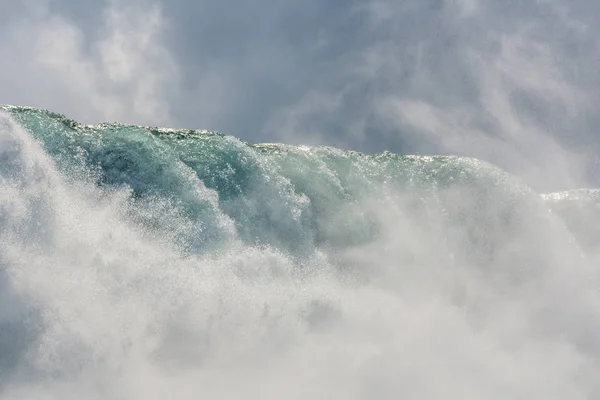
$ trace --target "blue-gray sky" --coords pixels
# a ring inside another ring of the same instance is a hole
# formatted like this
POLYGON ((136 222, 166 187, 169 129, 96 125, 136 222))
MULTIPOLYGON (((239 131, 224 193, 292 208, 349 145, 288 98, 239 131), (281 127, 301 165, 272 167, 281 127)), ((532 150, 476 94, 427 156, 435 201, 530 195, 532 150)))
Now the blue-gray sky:
POLYGON ((592 0, 363 0, 245 1, 223 0, 1 0, 0 11, 0 103, 31 105, 51 109, 83 122, 118 121, 143 124, 218 130, 252 142, 280 142, 330 145, 370 152, 460 154, 486 159, 523 177, 535 188, 551 190, 600 184, 597 156, 600 145, 598 101, 600 85, 600 3, 592 0))

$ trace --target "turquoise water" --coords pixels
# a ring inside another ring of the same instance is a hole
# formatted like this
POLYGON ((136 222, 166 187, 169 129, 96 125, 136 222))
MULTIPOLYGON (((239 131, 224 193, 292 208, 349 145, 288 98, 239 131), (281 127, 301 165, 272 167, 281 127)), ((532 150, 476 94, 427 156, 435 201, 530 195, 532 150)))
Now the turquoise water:
POLYGON ((177 390, 177 398, 452 398, 456 396, 484 398, 591 398, 598 397, 600 297, 596 287, 599 235, 596 225, 600 201, 597 190, 583 190, 550 194, 535 193, 522 180, 478 159, 446 156, 370 155, 333 148, 248 143, 222 133, 113 124, 83 125, 50 111, 4 105, 0 110, 0 390, 4 398, 164 398, 177 390))

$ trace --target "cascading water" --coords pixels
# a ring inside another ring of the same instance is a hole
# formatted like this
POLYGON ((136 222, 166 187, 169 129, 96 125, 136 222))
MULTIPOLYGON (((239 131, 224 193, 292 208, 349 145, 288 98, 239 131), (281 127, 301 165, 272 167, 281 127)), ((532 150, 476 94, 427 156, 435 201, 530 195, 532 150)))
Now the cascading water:
POLYGON ((321 399, 474 398, 499 399, 587 399, 600 397, 600 296, 597 279, 598 241, 589 218, 596 218, 600 201, 593 190, 539 196, 518 179, 484 162, 467 158, 359 154, 332 148, 309 148, 272 144, 252 145, 218 133, 108 124, 85 126, 48 111, 4 105, 0 111, 0 399, 161 399, 168 398, 321 399))

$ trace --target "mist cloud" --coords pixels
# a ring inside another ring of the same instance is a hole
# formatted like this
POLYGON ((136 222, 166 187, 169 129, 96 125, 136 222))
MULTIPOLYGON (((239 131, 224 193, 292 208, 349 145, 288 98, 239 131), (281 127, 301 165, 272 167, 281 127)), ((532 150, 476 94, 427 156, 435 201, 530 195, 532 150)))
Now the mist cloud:
POLYGON ((3 102, 37 106, 63 113, 85 122, 118 121, 146 124, 166 124, 170 122, 169 111, 169 93, 175 89, 178 69, 160 41, 164 23, 160 4, 153 2, 125 2, 111 1, 102 8, 88 10, 100 15, 101 22, 97 31, 90 32, 63 9, 50 2, 26 3, 13 9, 9 24, 3 29, 2 51, 6 60, 1 71, 0 84, 5 88, 2 98, 3 102))

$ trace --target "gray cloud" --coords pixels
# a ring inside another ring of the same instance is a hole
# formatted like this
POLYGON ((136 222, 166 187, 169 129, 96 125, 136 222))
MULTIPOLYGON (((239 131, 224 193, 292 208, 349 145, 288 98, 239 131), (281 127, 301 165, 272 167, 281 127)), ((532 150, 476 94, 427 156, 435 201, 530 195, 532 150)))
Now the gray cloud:
POLYGON ((160 36, 163 29, 164 20, 159 3, 143 3, 125 4, 110 0, 101 10, 90 10, 102 16, 97 31, 89 32, 69 13, 49 2, 25 3, 19 8, 14 8, 8 25, 4 27, 3 40, 0 49, 8 61, 3 65, 0 83, 6 89, 2 98, 3 103, 18 103, 48 108, 84 121, 113 120, 144 123, 170 123, 168 93, 176 89, 177 69, 170 55, 160 43, 160 36))
POLYGON ((0 68, 1 103, 25 104, 49 108, 84 121, 118 120, 126 122, 217 129, 250 141, 283 141, 293 143, 325 144, 371 152, 387 150, 405 153, 450 153, 481 157, 516 173, 541 190, 599 184, 596 156, 599 144, 596 137, 598 88, 600 83, 596 22, 600 6, 588 0, 535 2, 472 0, 294 2, 290 1, 245 3, 231 0, 218 2, 177 0, 170 2, 135 0, 97 2, 62 0, 51 2, 10 2, 2 6, 6 22, 1 29, 0 50, 6 60, 0 68))

